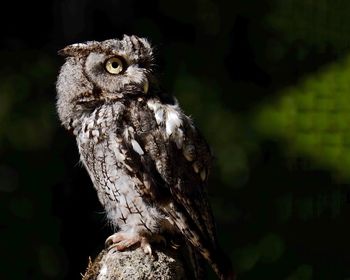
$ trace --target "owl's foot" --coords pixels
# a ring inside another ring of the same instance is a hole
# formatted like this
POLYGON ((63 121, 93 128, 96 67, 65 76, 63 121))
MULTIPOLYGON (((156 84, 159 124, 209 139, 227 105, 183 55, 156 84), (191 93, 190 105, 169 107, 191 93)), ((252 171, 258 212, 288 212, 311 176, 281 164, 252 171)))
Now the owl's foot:
POLYGON ((139 244, 141 248, 144 252, 146 254, 152 255, 152 249, 150 244, 147 238, 138 234, 133 233, 117 232, 107 238, 105 242, 105 245, 108 249, 109 250, 113 248, 117 249, 119 251, 123 251, 136 244, 139 244))

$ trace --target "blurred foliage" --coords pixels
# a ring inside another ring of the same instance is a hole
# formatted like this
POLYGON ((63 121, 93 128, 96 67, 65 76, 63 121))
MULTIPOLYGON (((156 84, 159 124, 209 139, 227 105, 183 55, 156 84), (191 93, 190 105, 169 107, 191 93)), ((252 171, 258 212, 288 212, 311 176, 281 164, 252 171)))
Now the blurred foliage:
POLYGON ((148 37, 155 46, 159 64, 156 68, 165 88, 178 98, 184 111, 192 117, 212 147, 216 158, 208 191, 217 223, 220 243, 232 259, 241 279, 345 279, 350 277, 349 209, 350 159, 350 92, 349 21, 350 3, 344 0, 312 0, 215 1, 211 0, 145 1, 106 0, 102 1, 56 0, 40 4, 40 10, 31 3, 9 2, 9 12, 0 18, 4 42, 0 50, 0 222, 2 260, 0 279, 78 279, 88 263, 88 256, 94 257, 103 246, 104 239, 110 232, 88 175, 78 163, 79 157, 73 138, 60 127, 55 110, 55 78, 62 62, 56 55, 57 50, 68 43, 117 37, 125 33, 148 37), (24 20, 22 24, 13 24, 13 18, 24 20))
POLYGON ((307 265, 301 265, 293 272, 292 273, 287 279, 288 280, 309 280, 313 279, 312 271, 312 267, 311 267, 307 265))
POLYGON ((303 60, 313 51, 324 52, 330 47, 336 52, 343 52, 347 50, 350 43, 350 39, 347 35, 350 31, 350 21, 348 14, 350 7, 350 3, 343 0, 322 0, 318 1, 308 0, 304 1, 298 0, 286 0, 282 1, 276 0, 272 0, 270 6, 271 10, 264 20, 264 23, 274 32, 278 32, 279 36, 272 39, 269 46, 270 48, 269 52, 270 58, 281 59, 292 45, 299 60, 303 60))
POLYGON ((350 128, 350 85, 348 79, 350 72, 350 57, 345 57, 342 61, 326 67, 310 77, 306 78, 295 87, 291 87, 281 92, 282 97, 264 106, 257 115, 256 120, 258 130, 267 137, 278 137, 282 140, 286 140, 286 146, 290 151, 313 159, 318 166, 331 170, 337 175, 348 181, 350 178, 349 169, 350 171, 350 136, 349 132, 350 128))
POLYGON ((12 61, 6 68, 1 69, 0 88, 0 125, 2 129, 0 131, 0 146, 8 145, 17 150, 31 150, 49 148, 50 138, 54 128, 55 114, 52 110, 52 105, 47 102, 49 98, 42 98, 42 96, 47 94, 48 89, 52 88, 56 71, 56 65, 54 65, 51 58, 39 53, 24 52, 22 53, 2 53, 0 57, 1 61, 12 61))
POLYGON ((1 157, 0 170, 0 190, 2 194, 0 198, 1 212, 0 216, 2 240, 7 242, 2 242, 2 251, 7 252, 6 257, 2 259, 2 267, 0 271, 16 267, 21 269, 11 269, 11 279, 40 278, 44 277, 55 278, 62 276, 62 251, 57 244, 58 240, 58 222, 51 212, 52 193, 48 187, 56 182, 60 175, 55 172, 54 167, 59 171, 63 167, 55 153, 48 153, 52 147, 52 139, 57 128, 54 106, 48 92, 52 92, 57 67, 51 57, 41 52, 27 50, 22 52, 1 52, 0 58, 3 63, 0 72, 0 152, 1 157), (10 255, 15 251, 20 253, 10 255), (37 269, 38 264, 42 269, 37 269))
POLYGON ((318 1, 308 0, 304 1, 292 0, 279 1, 271 1, 273 4, 271 14, 266 17, 266 22, 284 35, 283 38, 289 42, 306 41, 310 45, 314 45, 323 48, 330 43, 336 47, 338 51, 342 51, 346 50, 350 42, 349 38, 343 35, 350 32, 348 12, 350 9, 350 3, 346 1, 338 0, 333 1, 329 0, 322 0, 318 1))

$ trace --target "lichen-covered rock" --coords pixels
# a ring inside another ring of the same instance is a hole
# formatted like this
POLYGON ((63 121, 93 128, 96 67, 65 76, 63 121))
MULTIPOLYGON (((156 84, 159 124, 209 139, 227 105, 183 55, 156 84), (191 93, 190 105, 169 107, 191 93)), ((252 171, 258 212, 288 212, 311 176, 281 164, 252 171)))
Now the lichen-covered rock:
POLYGON ((186 278, 183 263, 176 255, 168 252, 154 251, 153 256, 146 255, 139 247, 138 249, 121 252, 114 250, 103 250, 94 261, 89 263, 88 267, 85 274, 82 279, 85 280, 128 280, 139 279, 174 280, 186 280, 186 278))

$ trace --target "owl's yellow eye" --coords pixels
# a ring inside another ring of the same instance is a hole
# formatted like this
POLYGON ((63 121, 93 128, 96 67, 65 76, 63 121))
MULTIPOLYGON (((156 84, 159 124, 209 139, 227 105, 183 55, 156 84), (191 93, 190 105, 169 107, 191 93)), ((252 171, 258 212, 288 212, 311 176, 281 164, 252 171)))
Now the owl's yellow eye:
POLYGON ((109 73, 114 74, 120 74, 123 70, 123 63, 121 59, 117 57, 113 57, 109 59, 108 59, 105 64, 105 68, 109 73))

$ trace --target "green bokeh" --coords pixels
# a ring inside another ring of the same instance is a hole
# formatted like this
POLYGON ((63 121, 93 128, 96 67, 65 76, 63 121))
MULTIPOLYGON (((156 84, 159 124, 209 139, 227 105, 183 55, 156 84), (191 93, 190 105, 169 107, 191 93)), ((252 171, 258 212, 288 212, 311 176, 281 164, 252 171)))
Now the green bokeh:
POLYGON ((298 84, 281 92, 281 97, 269 104, 263 105, 256 117, 256 124, 259 131, 266 136, 278 138, 282 141, 286 141, 286 145, 296 153, 300 155, 308 157, 312 159, 323 168, 332 170, 335 176, 339 177, 346 181, 350 178, 348 159, 350 156, 348 144, 348 131, 350 127, 350 112, 349 108, 350 100, 349 81, 344 78, 350 76, 350 57, 345 57, 341 62, 337 62, 306 78, 298 84))

